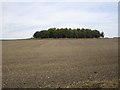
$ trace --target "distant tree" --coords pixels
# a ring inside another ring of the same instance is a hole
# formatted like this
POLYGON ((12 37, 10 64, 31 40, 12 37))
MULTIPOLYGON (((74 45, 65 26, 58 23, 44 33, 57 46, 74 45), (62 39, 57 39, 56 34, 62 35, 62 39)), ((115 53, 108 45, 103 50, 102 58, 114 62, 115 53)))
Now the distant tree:
POLYGON ((36 38, 40 38, 40 31, 39 33, 38 31, 34 33, 33 37, 36 38))
POLYGON ((77 28, 78 29, 64 28, 59 28, 61 29, 57 28, 50 28, 47 30, 43 30, 35 32, 33 36, 35 38, 95 38, 104 37, 104 32, 101 32, 101 33, 97 30, 86 29, 82 28, 83 29, 77 28))
POLYGON ((104 32, 101 32, 100 35, 102 37, 104 37, 104 32))

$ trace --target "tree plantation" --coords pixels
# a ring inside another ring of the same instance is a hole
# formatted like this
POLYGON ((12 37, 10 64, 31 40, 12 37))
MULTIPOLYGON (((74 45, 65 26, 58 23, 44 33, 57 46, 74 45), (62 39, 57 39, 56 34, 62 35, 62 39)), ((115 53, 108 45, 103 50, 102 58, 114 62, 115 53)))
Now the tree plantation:
POLYGON ((80 28, 75 29, 67 28, 59 28, 61 29, 57 28, 51 28, 47 30, 43 30, 35 32, 33 36, 35 38, 97 38, 104 37, 104 33, 103 32, 99 32, 98 30, 84 29, 85 28, 79 29, 80 28))

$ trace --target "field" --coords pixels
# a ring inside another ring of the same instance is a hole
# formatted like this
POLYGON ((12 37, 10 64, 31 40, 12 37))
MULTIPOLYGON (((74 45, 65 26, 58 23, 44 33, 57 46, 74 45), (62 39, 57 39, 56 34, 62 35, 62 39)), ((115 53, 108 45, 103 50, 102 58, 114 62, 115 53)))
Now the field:
POLYGON ((2 76, 3 74, 2 81, 2 87, 5 88, 47 88, 45 87, 54 88, 87 88, 116 88, 118 84, 117 82, 118 76, 118 39, 42 39, 38 40, 19 40, 3 41, 2 44, 3 55, 2 56, 2 76))

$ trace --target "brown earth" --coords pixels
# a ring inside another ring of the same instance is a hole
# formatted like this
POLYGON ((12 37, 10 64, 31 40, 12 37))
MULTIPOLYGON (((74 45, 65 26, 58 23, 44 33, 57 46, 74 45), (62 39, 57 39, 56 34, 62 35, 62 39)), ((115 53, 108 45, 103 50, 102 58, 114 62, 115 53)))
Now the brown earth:
POLYGON ((41 40, 23 40, 3 41, 2 44, 2 48, 3 52, 2 59, 2 76, 3 74, 2 81, 2 87, 5 88, 43 88, 48 87, 57 88, 61 87, 70 88, 86 88, 103 87, 108 88, 112 88, 110 87, 116 88, 118 84, 117 82, 118 76, 118 39, 43 39, 41 40))

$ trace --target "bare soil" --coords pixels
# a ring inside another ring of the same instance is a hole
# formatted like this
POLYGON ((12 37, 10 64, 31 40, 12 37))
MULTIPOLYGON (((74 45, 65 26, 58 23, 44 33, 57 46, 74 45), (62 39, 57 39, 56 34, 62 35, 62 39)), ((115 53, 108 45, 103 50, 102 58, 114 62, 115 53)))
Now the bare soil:
POLYGON ((2 44, 2 48, 3 52, 2 59, 2 87, 5 88, 47 88, 45 87, 54 88, 98 88, 96 87, 103 88, 116 88, 118 84, 118 39, 44 39, 40 40, 23 40, 3 41, 2 44))

